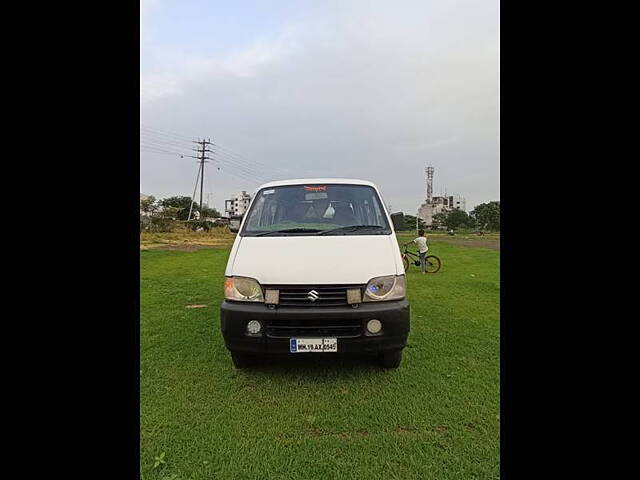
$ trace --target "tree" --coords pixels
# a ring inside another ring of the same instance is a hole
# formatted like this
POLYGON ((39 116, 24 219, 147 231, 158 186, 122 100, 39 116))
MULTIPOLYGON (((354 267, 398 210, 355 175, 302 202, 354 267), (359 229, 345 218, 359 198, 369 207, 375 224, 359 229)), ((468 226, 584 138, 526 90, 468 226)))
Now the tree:
MULTIPOLYGON (((171 210, 171 216, 173 216, 179 220, 187 220, 189 216, 189 212, 191 207, 192 201, 191 197, 183 196, 174 196, 159 201, 159 205, 163 207, 163 210, 167 210, 167 208, 173 208, 177 210, 171 210)), ((194 201, 192 216, 194 211, 198 210, 198 206, 194 201)))
POLYGON ((175 225, 174 219, 177 213, 178 209, 174 207, 168 207, 164 208, 160 212, 160 206, 152 195, 140 201, 140 231, 153 232, 171 232, 175 225))
MULTIPOLYGON (((405 226, 401 230, 408 231, 415 230, 416 228, 416 216, 405 214, 404 217, 405 222, 405 226)), ((419 219, 418 222, 419 222, 418 227, 420 229, 426 229, 426 225, 422 219, 419 219)))
POLYGON ((156 203, 156 199, 154 196, 150 196, 145 199, 140 199, 140 209, 142 213, 147 216, 152 216, 157 211, 158 207, 156 203))
POLYGON ((457 229, 463 227, 467 227, 469 224, 469 215, 463 210, 455 209, 447 213, 446 217, 445 224, 449 229, 457 229))
POLYGON ((172 220, 181 220, 180 216, 184 209, 180 208, 171 206, 167 206, 163 208, 161 217, 172 220))
POLYGON ((473 227, 473 221, 464 210, 455 209, 450 211, 442 212, 435 214, 433 218, 433 226, 437 227, 444 226, 449 229, 456 229, 468 227, 473 227))
POLYGON ((474 209, 470 214, 472 219, 475 220, 477 227, 482 230, 487 229, 495 231, 500 231, 500 201, 491 201, 493 202, 484 203, 477 206, 474 209))
POLYGON ((441 212, 434 215, 433 214, 432 224, 432 228, 438 228, 442 226, 446 226, 447 222, 447 212, 441 212))
POLYGON ((201 218, 218 218, 221 216, 219 212, 214 208, 209 208, 207 204, 204 204, 203 206, 201 218))
POLYGON ((191 205, 192 202, 191 197, 181 196, 174 196, 159 201, 159 205, 166 209, 170 207, 178 209, 176 213, 172 212, 176 219, 181 220, 187 220, 189 217, 189 211, 191 209, 191 217, 193 220, 195 212, 200 212, 200 219, 211 217, 216 218, 221 216, 219 212, 214 208, 210 208, 204 203, 201 213, 199 205, 194 201, 192 210, 191 205))

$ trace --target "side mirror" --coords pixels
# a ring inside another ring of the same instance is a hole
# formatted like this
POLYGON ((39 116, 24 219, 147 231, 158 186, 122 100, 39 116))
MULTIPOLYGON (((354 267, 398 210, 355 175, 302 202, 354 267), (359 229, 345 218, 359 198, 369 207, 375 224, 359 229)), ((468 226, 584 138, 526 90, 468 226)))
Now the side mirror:
POLYGON ((393 223, 394 229, 395 231, 401 230, 405 228, 405 223, 404 216, 403 212, 398 212, 390 215, 393 223))

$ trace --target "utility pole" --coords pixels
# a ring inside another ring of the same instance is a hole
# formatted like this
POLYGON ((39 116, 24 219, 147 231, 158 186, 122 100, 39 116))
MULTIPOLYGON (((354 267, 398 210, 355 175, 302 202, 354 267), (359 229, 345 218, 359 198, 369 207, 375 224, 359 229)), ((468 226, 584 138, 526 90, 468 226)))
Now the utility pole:
POLYGON ((201 171, 201 175, 200 204, 200 216, 201 216, 200 220, 202 220, 203 214, 203 195, 204 173, 205 169, 204 164, 209 157, 205 157, 205 153, 210 152, 206 147, 211 144, 211 142, 203 139, 204 140, 196 142, 203 148, 199 152, 201 155, 200 159, 202 168, 201 171))
MULTIPOLYGON (((200 164, 198 173, 200 178, 200 217, 201 221, 203 217, 203 192, 205 163, 209 163, 205 160, 211 159, 205 154, 212 151, 207 149, 207 146, 212 144, 211 140, 203 140, 201 142, 200 140, 192 142, 198 144, 200 148, 193 149, 197 152, 198 156, 189 156, 189 157, 198 159, 200 164)), ((196 186, 194 189, 194 197, 197 187, 198 178, 196 178, 196 186)), ((188 221, 191 219, 191 208, 190 210, 188 221)), ((191 206, 192 208, 194 202, 194 198, 192 198, 192 202, 191 206)))

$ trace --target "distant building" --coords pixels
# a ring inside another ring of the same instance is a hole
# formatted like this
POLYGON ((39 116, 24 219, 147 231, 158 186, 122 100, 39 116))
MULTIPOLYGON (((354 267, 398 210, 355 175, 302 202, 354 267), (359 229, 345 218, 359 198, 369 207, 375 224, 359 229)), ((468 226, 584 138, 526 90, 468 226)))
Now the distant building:
POLYGON ((248 208, 249 204, 251 200, 251 196, 245 191, 243 191, 231 199, 225 200, 225 212, 229 218, 236 217, 242 217, 248 208))
POLYGON ((418 211, 418 217, 422 219, 427 226, 432 226, 434 216, 439 213, 448 212, 456 209, 461 210, 466 212, 466 200, 461 195, 453 195, 449 196, 434 196, 430 203, 425 201, 420 207, 418 211))
POLYGON ((450 211, 456 209, 466 211, 466 202, 464 198, 459 195, 454 195, 452 196, 437 196, 433 197, 433 203, 436 207, 440 207, 440 211, 450 211))

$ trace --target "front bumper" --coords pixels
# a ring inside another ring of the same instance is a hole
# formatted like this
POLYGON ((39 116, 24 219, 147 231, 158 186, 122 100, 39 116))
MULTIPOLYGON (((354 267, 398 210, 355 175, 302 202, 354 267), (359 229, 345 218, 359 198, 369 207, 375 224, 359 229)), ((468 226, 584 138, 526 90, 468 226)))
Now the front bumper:
MULTIPOLYGON (((338 353, 372 353, 405 348, 410 327, 410 310, 408 300, 397 301, 362 303, 358 308, 346 307, 306 307, 302 308, 284 307, 269 309, 267 305, 224 301, 221 307, 221 328, 226 347, 231 351, 250 353, 285 354, 290 353, 289 338, 274 338, 267 333, 267 327, 273 321, 289 321, 300 325, 309 320, 341 321, 362 322, 362 331, 356 336, 343 337, 327 333, 325 337, 338 337, 338 353), (369 334, 364 327, 367 321, 375 318, 380 320, 383 326, 382 331, 375 335, 369 334), (246 325, 251 320, 259 320, 263 326, 262 332, 256 336, 247 336, 246 325)), ((295 335, 300 338, 305 335, 295 335)), ((315 337, 319 335, 308 335, 315 337)))

